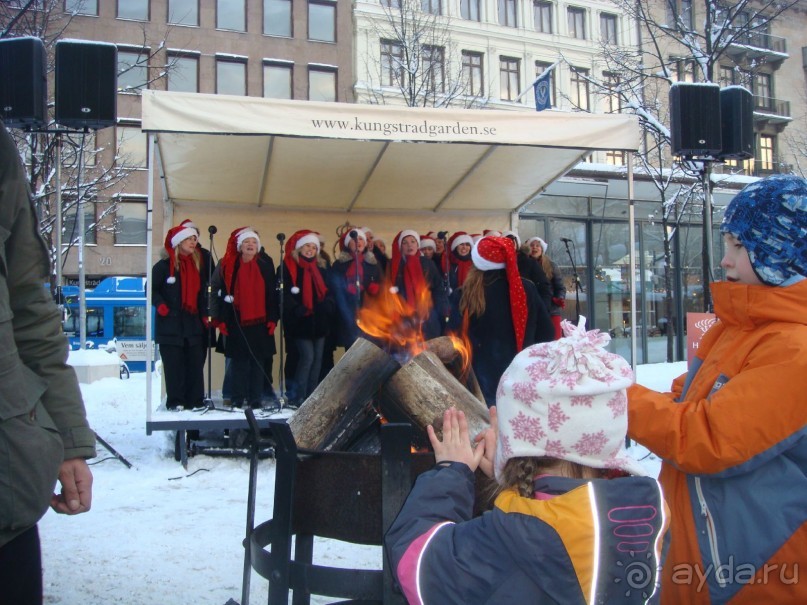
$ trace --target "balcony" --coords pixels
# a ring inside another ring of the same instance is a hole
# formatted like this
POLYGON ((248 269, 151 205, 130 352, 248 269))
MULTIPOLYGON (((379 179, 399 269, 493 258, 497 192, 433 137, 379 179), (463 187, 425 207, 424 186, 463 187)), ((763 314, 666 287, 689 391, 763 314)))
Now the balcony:
POLYGON ((748 61, 757 60, 764 58, 767 63, 777 66, 788 57, 786 39, 782 37, 760 32, 746 32, 726 48, 726 53, 737 61, 743 60, 748 61))
POLYGON ((754 106, 753 113, 755 123, 780 124, 785 124, 791 122, 792 118, 790 114, 790 102, 760 95, 753 95, 754 106))
POLYGON ((741 161, 728 161, 724 163, 715 165, 717 174, 741 174, 747 176, 764 177, 773 174, 788 174, 792 172, 793 166, 779 160, 777 156, 772 159, 765 160, 757 159, 752 159, 741 161))

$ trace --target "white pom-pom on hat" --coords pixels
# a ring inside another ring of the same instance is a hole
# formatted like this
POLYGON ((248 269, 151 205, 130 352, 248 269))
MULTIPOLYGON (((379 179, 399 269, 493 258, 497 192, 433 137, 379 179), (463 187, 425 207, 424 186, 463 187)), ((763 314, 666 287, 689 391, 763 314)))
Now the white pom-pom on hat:
POLYGON ((172 275, 167 278, 166 281, 168 284, 172 284, 176 283, 176 277, 172 275))
POLYGON ((291 293, 297 295, 295 294, 299 294, 300 290, 300 288, 296 286, 293 286, 291 289, 291 293))
POLYGON ((395 294, 396 294, 399 292, 399 288, 397 286, 393 286, 389 288, 390 293, 395 294))
POLYGON ((234 299, 234 297, 233 296, 228 294, 224 297, 224 301, 228 303, 233 303, 234 299))

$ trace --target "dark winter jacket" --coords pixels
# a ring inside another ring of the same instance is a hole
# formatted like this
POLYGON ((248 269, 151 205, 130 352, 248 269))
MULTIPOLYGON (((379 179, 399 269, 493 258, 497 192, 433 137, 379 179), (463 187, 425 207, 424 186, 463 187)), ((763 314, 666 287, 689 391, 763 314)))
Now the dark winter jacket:
POLYGON ((385 537, 385 547, 395 576, 410 604, 436 605, 535 604, 570 605, 657 603, 663 538, 670 519, 658 483, 651 478, 633 477, 589 481, 548 476, 536 480, 536 491, 557 496, 546 499, 525 498, 508 489, 497 498, 493 510, 473 519, 474 476, 466 464, 453 462, 420 475, 407 500, 385 537))
MULTIPOLYGON (((566 296, 566 288, 563 281, 563 277, 556 263, 550 260, 553 275, 550 280, 551 286, 551 298, 565 300, 566 296)), ((549 308, 550 315, 555 316, 562 315, 562 307, 552 302, 549 308)))
POLYGON ((68 347, 61 323, 61 314, 44 287, 50 272, 48 251, 41 236, 29 194, 26 175, 15 146, 4 125, 0 121, 0 547, 36 524, 48 508, 61 463, 66 459, 94 457, 95 453, 95 437, 88 424, 75 371, 66 364, 68 347))
MULTIPOLYGON (((268 327, 264 324, 241 326, 233 303, 227 301, 227 292, 233 292, 241 263, 240 256, 235 264, 231 283, 225 288, 221 274, 221 263, 217 266, 212 279, 211 315, 218 321, 225 323, 229 336, 225 337, 223 349, 225 356, 235 359, 247 359, 254 355, 258 359, 263 359, 276 353, 275 338, 268 335, 268 327)), ((279 303, 277 293, 275 268, 271 257, 262 252, 256 258, 264 282, 266 315, 267 322, 279 322, 279 303)))
MULTIPOLYGON (((485 312, 480 317, 474 316, 469 318, 468 335, 472 349, 472 366, 488 406, 495 405, 495 396, 500 378, 515 356, 521 349, 517 347, 511 312, 509 286, 504 269, 484 272, 485 312)), ((535 287, 532 282, 522 278, 527 303, 528 315, 523 348, 535 344, 536 327, 538 319, 537 311, 540 307, 535 287)), ((462 289, 452 292, 452 316, 450 327, 456 331, 461 328, 462 318, 459 313, 459 305, 462 294, 462 289)), ((543 322, 551 327, 551 321, 544 310, 543 322)))
POLYGON ((335 340, 336 346, 349 348, 360 334, 356 321, 358 310, 364 303, 366 297, 377 295, 379 290, 383 286, 382 281, 383 270, 379 266, 376 255, 366 251, 361 260, 363 278, 358 293, 353 279, 348 279, 347 274, 352 265, 355 261, 353 255, 348 252, 341 252, 339 256, 335 261, 328 276, 328 286, 332 293, 337 309, 337 314, 335 324, 335 340))
MULTIPOLYGON (((307 310, 303 303, 304 285, 299 278, 296 288, 292 282, 285 265, 281 264, 280 270, 283 271, 284 306, 283 315, 284 330, 290 339, 297 339, 314 340, 326 336, 332 327, 336 316, 334 298, 332 293, 329 289, 324 299, 318 302, 314 295, 314 306, 312 314, 306 314, 307 310), (295 294, 292 289, 299 289, 295 294)), ((328 284, 328 273, 325 259, 318 258, 317 263, 324 281, 328 284)))
MULTIPOLYGON (((432 310, 427 320, 422 327, 423 338, 427 340, 442 335, 446 320, 450 315, 450 308, 447 294, 442 281, 433 262, 425 257, 419 256, 424 277, 432 298, 432 310)), ((406 298, 406 289, 404 279, 406 261, 402 258, 395 284, 401 297, 406 298)))
POLYGON ((550 281, 540 263, 535 259, 519 250, 517 254, 517 261, 519 273, 522 277, 531 281, 535 284, 539 299, 548 312, 551 307, 551 303, 552 293, 550 281))
POLYGON ((157 262, 152 269, 152 305, 156 308, 163 304, 167 306, 169 310, 168 315, 155 314, 155 342, 159 344, 179 346, 183 345, 186 340, 189 345, 205 345, 207 336, 202 319, 207 315, 207 287, 208 275, 202 262, 200 273, 200 287, 197 299, 198 313, 191 314, 182 309, 181 299, 182 285, 182 278, 179 271, 175 271, 176 283, 169 284, 167 280, 169 276, 169 258, 164 258, 157 262))

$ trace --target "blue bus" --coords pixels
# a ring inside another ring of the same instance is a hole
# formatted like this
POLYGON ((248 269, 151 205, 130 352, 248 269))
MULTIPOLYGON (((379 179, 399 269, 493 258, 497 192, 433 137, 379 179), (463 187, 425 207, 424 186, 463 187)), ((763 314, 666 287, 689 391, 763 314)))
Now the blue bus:
MULTIPOLYGON (((85 291, 86 307, 86 339, 88 348, 105 348, 110 341, 115 341, 117 351, 131 371, 145 371, 146 365, 145 342, 146 326, 146 309, 151 309, 153 323, 154 315, 153 307, 147 304, 145 288, 146 284, 146 277, 106 277, 94 289, 85 291)), ((64 302, 64 316, 63 327, 72 349, 78 349, 80 345, 80 323, 79 294, 77 286, 66 286, 61 289, 64 302)))

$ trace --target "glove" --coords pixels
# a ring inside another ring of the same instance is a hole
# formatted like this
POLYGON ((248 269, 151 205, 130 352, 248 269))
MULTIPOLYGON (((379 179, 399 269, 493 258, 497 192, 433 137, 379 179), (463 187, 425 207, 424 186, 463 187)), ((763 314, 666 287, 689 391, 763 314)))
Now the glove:
POLYGON ((274 336, 275 330, 277 325, 275 321, 270 321, 267 323, 267 327, 269 336, 274 336))
POLYGON ((353 283, 349 283, 351 284, 348 284, 346 289, 349 295, 354 296, 357 294, 357 290, 355 284, 353 283))
POLYGON ((553 297, 552 299, 552 303, 557 306, 561 308, 565 308, 565 299, 563 298, 557 297, 553 297))
POLYGON ((367 292, 372 296, 373 296, 377 295, 380 289, 379 285, 375 282, 371 282, 367 287, 367 292))
POLYGON ((229 336, 229 335, 226 323, 222 322, 218 323, 218 328, 221 335, 225 336, 229 336))
POLYGON ((215 327, 213 323, 207 316, 203 316, 202 319, 203 324, 205 328, 209 328, 213 325, 215 327))
POLYGON ((162 303, 157 307, 157 312, 160 316, 164 317, 168 316, 170 310, 169 308, 166 304, 162 303))

